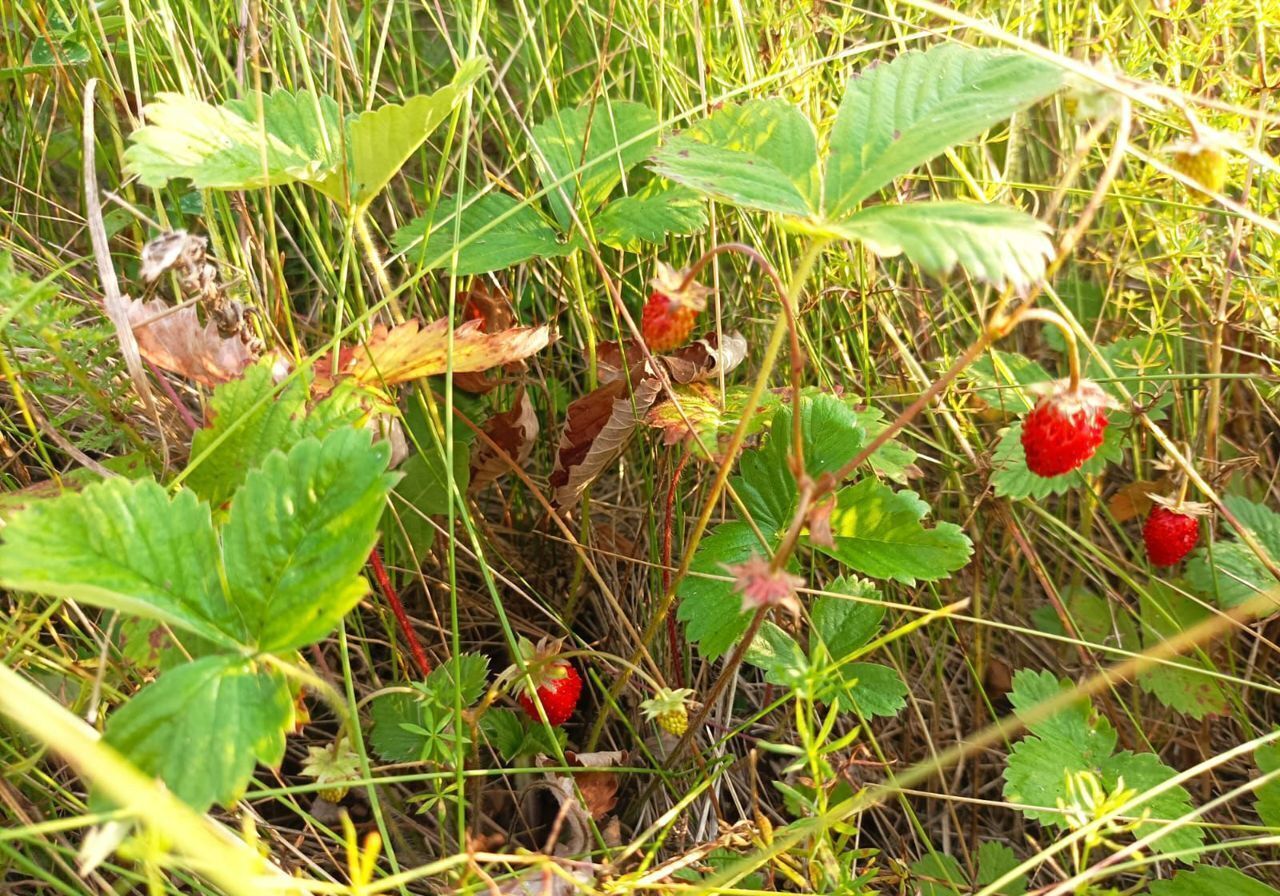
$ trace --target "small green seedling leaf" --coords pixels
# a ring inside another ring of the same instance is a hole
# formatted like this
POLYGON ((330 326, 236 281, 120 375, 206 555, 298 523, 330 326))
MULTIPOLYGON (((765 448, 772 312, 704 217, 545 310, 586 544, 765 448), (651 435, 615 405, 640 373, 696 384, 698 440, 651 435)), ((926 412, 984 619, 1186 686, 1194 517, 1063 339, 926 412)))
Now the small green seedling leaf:
POLYGON ((738 105, 727 105, 675 137, 653 156, 653 167, 659 174, 703 193, 740 206, 807 218, 819 213, 817 139, 811 122, 794 106, 780 99, 761 99, 738 105))
POLYGON ((230 805, 242 795, 257 762, 274 767, 283 759, 286 731, 293 726, 294 704, 287 680, 279 671, 257 666, 240 657, 224 655, 202 658, 164 673, 109 716, 104 741, 129 758, 141 771, 159 776, 176 795, 201 813, 215 803, 230 805))
POLYGON ((954 145, 970 139, 1058 89, 1063 79, 1060 68, 1024 54, 967 48, 956 44, 940 44, 923 52, 907 51, 885 65, 872 65, 850 77, 831 134, 824 190, 825 215, 833 221, 846 215, 872 194, 954 145))

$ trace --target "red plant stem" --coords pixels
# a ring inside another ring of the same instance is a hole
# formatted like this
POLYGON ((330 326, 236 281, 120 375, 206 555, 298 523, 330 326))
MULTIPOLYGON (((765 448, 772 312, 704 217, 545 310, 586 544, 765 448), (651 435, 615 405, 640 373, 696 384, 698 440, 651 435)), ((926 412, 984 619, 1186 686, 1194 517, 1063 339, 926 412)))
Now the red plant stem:
POLYGON ((381 589, 396 618, 403 636, 407 643, 420 674, 425 678, 432 670, 431 664, 413 629, 404 607, 392 585, 381 558, 379 548, 375 546, 370 555, 369 562, 381 589))
MULTIPOLYGON (((672 575, 671 570, 673 527, 673 511, 677 486, 690 456, 687 451, 682 457, 672 476, 666 499, 662 552, 662 585, 664 595, 670 588, 672 575)), ((666 619, 669 647, 677 687, 683 687, 683 664, 679 647, 679 641, 674 612, 666 613, 666 619)), ((679 604, 673 603, 672 610, 679 604)))

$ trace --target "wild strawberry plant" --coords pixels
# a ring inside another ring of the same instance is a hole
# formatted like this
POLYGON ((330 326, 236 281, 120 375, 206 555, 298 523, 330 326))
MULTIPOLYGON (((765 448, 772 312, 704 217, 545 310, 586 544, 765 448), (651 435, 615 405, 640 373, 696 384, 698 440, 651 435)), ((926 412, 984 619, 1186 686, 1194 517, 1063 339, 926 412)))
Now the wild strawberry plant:
MULTIPOLYGON (((206 481, 209 493, 231 498, 225 512, 189 488, 172 493, 154 480, 111 479, 29 508, 9 522, 0 551, 0 581, 5 587, 77 601, 149 620, 172 631, 188 660, 169 668, 109 717, 104 739, 144 771, 159 776, 174 793, 201 812, 214 803, 231 804, 243 793, 257 763, 278 765, 295 718, 294 702, 299 683, 310 678, 299 670, 297 651, 327 636, 369 589, 360 573, 374 544, 385 501, 396 477, 387 471, 389 447, 351 425, 334 398, 302 418, 272 404, 269 389, 258 394, 271 412, 250 422, 259 438, 270 429, 273 442, 243 446, 206 481)), ((247 386, 233 383, 222 407, 243 399, 247 386)), ((247 388, 271 382, 261 367, 247 388)))

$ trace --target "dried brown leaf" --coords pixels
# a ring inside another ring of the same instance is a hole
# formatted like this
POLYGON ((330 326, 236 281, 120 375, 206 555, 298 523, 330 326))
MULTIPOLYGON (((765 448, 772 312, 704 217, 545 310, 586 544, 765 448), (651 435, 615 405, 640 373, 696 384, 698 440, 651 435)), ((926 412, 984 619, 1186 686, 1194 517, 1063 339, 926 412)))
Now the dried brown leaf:
POLYGON ((680 385, 717 379, 721 372, 727 373, 737 367, 745 358, 748 346, 746 338, 737 333, 725 333, 722 341, 716 333, 710 333, 700 339, 669 354, 661 356, 659 360, 665 365, 672 380, 680 385))
POLYGON ((628 379, 621 379, 600 387, 569 405, 559 445, 556 463, 550 481, 554 489, 553 502, 560 507, 573 503, 604 468, 619 455, 661 392, 662 386, 656 377, 640 378, 633 391, 628 388, 628 379))
POLYGON ((215 323, 200 324, 195 306, 191 305, 175 308, 160 298, 146 303, 139 299, 133 299, 127 305, 128 320, 142 356, 156 366, 210 387, 239 378, 256 357, 238 336, 226 337, 219 334, 215 323))
POLYGON ((1135 518, 1143 517, 1150 511, 1152 504, 1151 493, 1160 494, 1168 491, 1170 484, 1168 477, 1155 481, 1137 480, 1118 490, 1108 501, 1108 508, 1117 523, 1122 523, 1135 518))
MULTIPOLYGON (((522 386, 518 391, 510 409, 489 419, 484 428, 485 434, 516 464, 523 467, 531 453, 540 430, 540 426, 531 401, 522 386)), ((470 488, 479 489, 510 472, 510 462, 484 440, 476 442, 471 462, 470 488)))

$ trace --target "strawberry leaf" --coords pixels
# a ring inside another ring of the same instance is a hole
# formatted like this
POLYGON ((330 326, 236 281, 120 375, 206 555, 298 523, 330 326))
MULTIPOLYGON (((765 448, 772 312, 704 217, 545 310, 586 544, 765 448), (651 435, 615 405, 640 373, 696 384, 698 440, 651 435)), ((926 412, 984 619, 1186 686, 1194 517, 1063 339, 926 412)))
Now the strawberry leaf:
POLYGON ((143 185, 158 188, 175 178, 190 179, 194 188, 235 190, 280 185, 300 181, 318 185, 334 172, 341 159, 341 127, 338 106, 330 97, 278 90, 270 94, 251 92, 244 98, 218 106, 182 94, 162 93, 142 110, 149 124, 133 132, 125 157, 127 172, 137 175, 143 185))
POLYGON ((953 145, 972 138, 1058 88, 1063 77, 1060 68, 1026 55, 941 44, 923 52, 904 52, 887 65, 873 65, 850 77, 831 134, 824 190, 825 215, 834 220, 843 217, 871 195, 953 145))
MULTIPOLYGON (((1205 841, 1205 830, 1194 824, 1171 828, 1168 823, 1192 811, 1193 807, 1190 796, 1182 786, 1174 786, 1153 797, 1145 799, 1135 807, 1134 814, 1148 811, 1153 820, 1138 824, 1133 834, 1137 837, 1158 836, 1151 842, 1151 849, 1158 853, 1185 853, 1177 858, 1181 861, 1192 862, 1205 841)), ((1152 753, 1136 753, 1122 750, 1102 763, 1101 776, 1105 787, 1115 789, 1122 781, 1124 786, 1138 791, 1141 796, 1175 776, 1176 772, 1152 753)))
MULTIPOLYGON (((1249 547, 1239 540, 1220 539, 1212 545, 1195 550, 1187 564, 1186 579, 1193 589, 1225 607, 1237 606, 1278 583, 1249 547)), ((1239 496, 1230 496, 1225 499, 1227 507, 1243 527, 1251 531, 1274 562, 1280 562, 1280 515, 1263 505, 1239 496)))
POLYGON ((912 585, 917 580, 931 581, 942 578, 966 564, 972 552, 971 542, 958 526, 944 522, 927 529, 920 522, 930 508, 918 496, 908 491, 896 492, 873 479, 865 479, 857 484, 840 490, 830 520, 834 546, 812 544, 814 548, 872 578, 891 579, 912 585))
POLYGON ((1181 871, 1168 880, 1157 880, 1150 883, 1149 896, 1225 896, 1280 896, 1279 891, 1232 868, 1198 866, 1189 870, 1181 871))
MULTIPOLYGON (((767 440, 762 450, 744 453, 740 461, 740 474, 734 486, 760 527, 769 530, 782 530, 789 524, 797 501, 797 489, 788 458, 791 452, 793 421, 792 409, 784 405, 779 407, 772 416, 767 440)), ((859 424, 858 415, 843 402, 833 396, 819 395, 803 398, 801 405, 801 424, 805 463, 809 476, 816 479, 825 473, 834 473, 857 454, 864 442, 864 433, 859 424)))
POLYGON ((171 498, 158 483, 117 478, 88 486, 85 491, 34 504, 7 523, 0 551, 0 584, 7 588, 51 594, 152 619, 197 635, 225 649, 234 650, 247 642, 250 635, 236 609, 227 600, 218 578, 218 547, 209 508, 186 490, 171 498))
POLYGON ((123 753, 142 771, 161 777, 170 790, 200 813, 215 803, 229 805, 243 794, 257 761, 273 767, 283 759, 286 731, 293 726, 294 704, 287 680, 279 671, 255 666, 242 657, 223 655, 202 658, 164 673, 109 716, 105 734, 106 743, 123 753))
POLYGON ((664 185, 655 179, 636 195, 619 197, 602 208, 592 219, 592 227, 600 242, 623 250, 638 251, 647 243, 659 243, 669 234, 684 235, 693 234, 703 229, 707 222, 705 203, 699 195, 689 189, 676 185, 664 185))
POLYGON ((673 181, 694 188, 700 192, 740 206, 808 218, 818 212, 819 175, 816 136, 811 122, 794 106, 780 99, 761 99, 738 105, 727 105, 667 142, 653 157, 653 169, 673 181))
POLYGON ((183 476, 183 483, 216 508, 221 508, 241 485, 249 472, 260 467, 266 457, 274 451, 287 451, 305 436, 324 437, 333 431, 354 426, 363 414, 358 395, 348 388, 340 387, 307 411, 306 407, 309 379, 304 373, 288 379, 276 389, 269 359, 247 369, 244 377, 217 387, 210 401, 213 423, 195 432, 192 443, 191 460, 183 476))
MULTIPOLYGON (((1255 809, 1262 823, 1271 828, 1280 828, 1280 778, 1274 778, 1260 786, 1254 791, 1256 796, 1255 809)), ((1280 744, 1274 741, 1257 748, 1254 754, 1255 763, 1261 773, 1268 774, 1280 770, 1280 744)))
MULTIPOLYGON (((1163 663, 1150 666, 1138 674, 1138 685, 1168 707, 1198 720, 1210 715, 1229 714, 1231 706, 1224 681, 1203 673, 1216 670, 1211 658, 1202 654, 1172 658, 1170 665, 1163 663)), ((1211 610, 1159 581, 1152 581, 1140 595, 1139 603, 1143 640, 1148 648, 1177 635, 1209 616, 1211 610)))
POLYGON ((532 128, 535 158, 554 215, 562 231, 569 232, 574 224, 571 209, 590 213, 606 200, 627 171, 648 157, 657 146, 658 120, 655 112, 640 103, 600 100, 576 109, 566 109, 532 128))
POLYGON ((1024 288, 1039 279, 1054 251, 1045 225, 1024 212, 1006 206, 954 201, 938 201, 869 207, 825 228, 843 238, 863 241, 875 254, 888 258, 902 254, 926 273, 942 279, 959 266, 967 273, 986 282, 1024 288))
POLYGON ((763 547, 751 528, 743 522, 729 522, 720 525, 701 541, 692 561, 689 575, 678 585, 679 607, 677 617, 686 624, 686 637, 697 644, 702 655, 712 662, 728 651, 746 631, 750 616, 743 611, 741 595, 735 592, 731 581, 726 579, 725 566, 744 562, 754 554, 771 555, 777 546, 776 542, 763 547))
POLYGON ((387 104, 360 114, 350 120, 347 129, 347 156, 350 174, 350 205, 364 208, 376 197, 430 134, 461 101, 485 70, 487 59, 478 58, 465 61, 458 67, 450 84, 431 94, 414 96, 401 103, 387 104))
MULTIPOLYGON (((1029 734, 1013 746, 1006 765, 1004 796, 1019 806, 1024 815, 1049 827, 1066 827, 1066 821, 1058 806, 1072 801, 1067 776, 1086 771, 1095 774, 1106 792, 1114 792, 1122 785, 1143 795, 1177 774, 1151 753, 1114 752, 1118 736, 1106 720, 1094 716, 1087 700, 1078 700, 1047 718, 1036 719, 1028 714, 1035 707, 1071 688, 1069 682, 1059 681, 1051 673, 1022 670, 1015 674, 1009 698, 1020 718, 1028 719, 1029 734)), ((1147 811, 1157 820, 1138 824, 1134 835, 1142 837, 1162 829, 1165 833, 1151 845, 1156 852, 1189 852, 1179 858, 1185 862, 1203 842, 1205 832, 1197 827, 1166 828, 1163 824, 1192 810, 1188 793, 1178 785, 1135 805, 1134 815, 1147 811)))
POLYGON ((774 623, 766 620, 744 654, 744 660, 749 664, 765 670, 765 681, 787 687, 797 687, 802 683, 809 670, 808 661, 799 644, 789 635, 774 623))
POLYGON ((435 207, 435 214, 415 218, 395 232, 392 241, 396 250, 426 269, 444 268, 454 275, 460 276, 500 270, 534 258, 547 258, 567 255, 574 251, 574 244, 562 238, 560 234, 535 206, 502 193, 489 193, 482 196, 466 198, 458 213, 455 197, 442 197, 435 207))
POLYGON ((233 501, 222 535, 227 581, 231 596, 259 650, 284 653, 323 638, 367 591, 367 584, 359 574, 376 540, 376 528, 394 477, 385 472, 389 453, 386 443, 371 444, 371 434, 364 430, 344 429, 333 432, 321 442, 311 437, 300 442, 286 455, 276 452, 268 457, 261 468, 249 474, 233 501))

